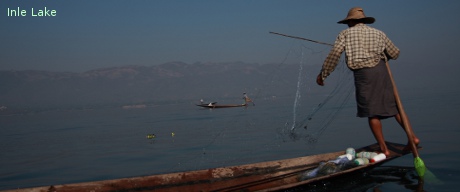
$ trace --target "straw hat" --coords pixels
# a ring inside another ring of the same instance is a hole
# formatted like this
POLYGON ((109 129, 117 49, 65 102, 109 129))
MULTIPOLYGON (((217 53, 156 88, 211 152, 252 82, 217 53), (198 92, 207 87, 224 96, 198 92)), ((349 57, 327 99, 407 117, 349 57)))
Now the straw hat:
POLYGON ((360 7, 355 7, 350 9, 346 18, 338 22, 338 23, 343 24, 347 24, 348 22, 348 20, 360 20, 364 23, 367 24, 371 24, 375 22, 375 18, 371 17, 366 17, 362 8, 360 7))

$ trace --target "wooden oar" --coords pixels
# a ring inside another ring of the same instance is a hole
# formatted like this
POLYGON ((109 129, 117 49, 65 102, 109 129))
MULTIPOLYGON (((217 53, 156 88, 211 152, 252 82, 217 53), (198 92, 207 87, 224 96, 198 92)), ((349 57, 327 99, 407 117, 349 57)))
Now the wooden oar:
POLYGON ((413 139, 413 134, 412 130, 410 126, 409 120, 405 112, 401 101, 399 95, 396 85, 391 72, 390 67, 387 61, 386 62, 386 66, 392 83, 393 87, 394 94, 397 105, 398 110, 401 117, 402 123, 403 121, 403 126, 407 134, 409 142, 410 147, 411 147, 414 158, 414 164, 417 174, 421 177, 425 176, 426 167, 422 159, 420 158, 417 147, 413 139))

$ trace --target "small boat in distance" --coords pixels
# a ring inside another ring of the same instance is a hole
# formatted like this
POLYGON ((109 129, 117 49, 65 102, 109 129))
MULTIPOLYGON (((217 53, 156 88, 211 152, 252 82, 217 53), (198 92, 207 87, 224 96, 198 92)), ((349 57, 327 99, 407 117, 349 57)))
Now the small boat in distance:
POLYGON ((248 106, 249 101, 250 102, 254 104, 252 105, 255 106, 254 102, 248 97, 246 93, 243 93, 243 97, 244 103, 242 104, 233 104, 219 105, 215 104, 218 102, 213 102, 207 103, 209 104, 204 103, 203 99, 200 100, 200 104, 195 104, 198 106, 206 108, 223 108, 240 107, 244 107, 248 106))
POLYGON ((210 104, 212 103, 208 104, 195 104, 198 106, 206 108, 224 108, 239 107, 243 107, 248 105, 246 104, 236 104, 220 105, 216 105, 215 103, 217 102, 214 102, 214 104, 210 104))

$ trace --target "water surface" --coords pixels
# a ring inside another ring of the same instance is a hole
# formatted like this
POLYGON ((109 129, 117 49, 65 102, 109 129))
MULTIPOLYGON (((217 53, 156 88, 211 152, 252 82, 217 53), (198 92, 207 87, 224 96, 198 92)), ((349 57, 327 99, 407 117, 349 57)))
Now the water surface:
MULTIPOLYGON (((16 114, 0 116, 0 166, 0 190, 121 178, 243 164, 344 150, 348 147, 361 147, 375 142, 365 120, 355 117, 355 105, 352 97, 340 106, 331 102, 314 115, 306 127, 296 127, 293 134, 288 134, 292 127, 294 98, 261 98, 256 101, 256 105, 245 108, 205 109, 195 106, 193 101, 185 101, 173 104, 149 105, 145 108, 133 109, 124 109, 120 106, 89 109, 59 109, 31 111, 16 114), (146 134, 155 134, 155 139, 147 139, 146 134), (323 122, 329 122, 326 127, 323 122)), ((306 188, 294 189, 290 191, 302 191, 306 190, 325 191, 337 190, 354 191, 411 191, 422 188, 427 191, 455 191, 456 181, 460 180, 459 125, 455 120, 459 114, 460 103, 456 92, 439 96, 427 94, 413 94, 404 101, 405 107, 415 131, 422 141, 423 150, 419 151, 428 168, 442 182, 426 181, 420 184, 413 169, 413 158, 409 155, 394 160, 370 172, 354 175, 352 180, 334 180, 306 188)), ((384 131, 386 140, 401 143, 407 143, 403 130, 392 120, 384 120, 384 131)), ((306 116, 311 113, 319 102, 304 97, 296 110, 297 121, 305 120, 306 116)))

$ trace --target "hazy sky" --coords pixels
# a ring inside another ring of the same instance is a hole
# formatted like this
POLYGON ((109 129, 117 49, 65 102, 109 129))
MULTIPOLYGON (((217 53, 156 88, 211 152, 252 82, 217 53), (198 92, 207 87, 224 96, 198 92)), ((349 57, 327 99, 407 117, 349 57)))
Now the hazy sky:
POLYGON ((131 65, 151 65, 174 61, 182 61, 187 63, 204 62, 226 62, 241 61, 251 63, 276 63, 281 61, 294 40, 270 34, 271 31, 333 43, 338 33, 347 26, 335 23, 344 18, 351 7, 358 6, 364 7, 365 14, 376 18, 376 23, 371 25, 385 32, 401 50, 401 55, 397 62, 422 63, 426 65, 444 64, 457 66, 460 58, 457 47, 460 42, 460 0, 427 1, 386 1, 266 0, 135 0, 1 0, 0 5, 0 32, 1 36, 0 51, 0 70, 23 70, 27 69, 59 71, 74 71, 79 72, 104 67, 131 65), (56 10, 56 16, 37 17, 38 9, 56 10), (17 11, 18 7, 26 12, 26 16, 8 16, 8 9, 17 11))

